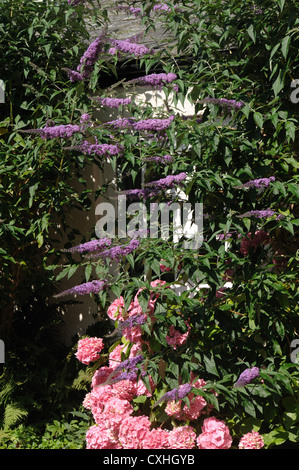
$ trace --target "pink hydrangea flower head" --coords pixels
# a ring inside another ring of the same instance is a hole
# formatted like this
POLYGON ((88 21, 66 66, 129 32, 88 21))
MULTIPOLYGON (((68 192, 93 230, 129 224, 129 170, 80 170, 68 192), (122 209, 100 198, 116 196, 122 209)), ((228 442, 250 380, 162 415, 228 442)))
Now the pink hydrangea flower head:
POLYGON ((105 366, 102 367, 96 371, 92 379, 92 384, 91 382, 92 387, 95 387, 104 383, 105 383, 108 378, 113 371, 113 368, 105 366))
POLYGON ((136 382, 130 381, 132 380, 124 379, 126 380, 121 380, 113 385, 113 389, 114 395, 123 400, 131 401, 134 397, 136 394, 136 386, 137 386, 136 382))
POLYGON ((123 333, 123 335, 126 339, 132 343, 140 343, 142 336, 142 330, 140 326, 138 325, 136 325, 136 326, 124 328, 123 333))
POLYGON ((107 427, 110 427, 114 429, 118 429, 122 420, 133 413, 133 407, 129 401, 121 399, 115 396, 106 401, 102 415, 102 417, 106 422, 107 427))
POLYGON ((136 386, 136 394, 137 396, 144 395, 151 397, 154 390, 155 390, 156 386, 151 376, 149 376, 149 379, 151 390, 150 392, 141 379, 138 379, 136 386))
POLYGON ((121 295, 119 298, 115 299, 109 307, 107 311, 107 314, 110 319, 115 320, 124 319, 125 311, 124 299, 121 295))
POLYGON ((241 439, 239 443, 239 449, 261 449, 264 445, 264 441, 262 436, 257 431, 253 431, 244 435, 241 439))
POLYGON ((202 433, 197 438, 197 445, 199 449, 228 449, 231 447, 232 441, 228 426, 226 426, 225 422, 217 419, 216 417, 205 418, 202 428, 202 433))
POLYGON ((95 425, 88 429, 86 436, 86 449, 120 449, 121 447, 116 437, 110 429, 108 429, 103 425, 95 425))
POLYGON ((191 449, 195 447, 196 441, 196 434, 194 429, 190 426, 186 425, 187 426, 182 426, 172 429, 169 433, 169 447, 172 449, 191 449))
POLYGON ((88 366, 92 362, 93 362, 99 359, 100 355, 99 353, 101 352, 104 346, 102 338, 92 337, 87 337, 82 339, 78 343, 78 347, 77 351, 75 355, 79 361, 88 366))
POLYGON ((142 415, 133 417, 131 416, 124 418, 120 426, 119 431, 119 441, 124 449, 143 449, 143 443, 150 429, 151 424, 147 416, 142 415))
POLYGON ((180 418, 182 414, 181 407, 181 400, 178 401, 172 400, 168 402, 165 408, 165 413, 168 415, 173 417, 174 418, 178 419, 180 418))
POLYGON ((142 314, 142 309, 137 298, 137 294, 130 304, 128 308, 128 314, 129 316, 133 316, 142 314))
POLYGON ((189 420, 189 421, 198 419, 201 414, 202 410, 206 407, 207 403, 205 399, 202 396, 198 395, 194 397, 194 394, 190 393, 188 397, 190 401, 190 406, 186 405, 184 405, 182 412, 179 418, 181 420, 189 420))
POLYGON ((105 404, 109 399, 114 397, 114 393, 113 388, 109 385, 103 385, 105 386, 100 386, 94 387, 91 391, 88 396, 88 398, 85 397, 85 402, 87 406, 89 406, 92 412, 93 413, 97 411, 102 411, 105 405, 105 404))
POLYGON ((190 332, 190 326, 188 329, 186 333, 181 333, 177 330, 175 328, 172 324, 169 330, 169 335, 166 335, 166 340, 168 345, 173 346, 174 350, 175 348, 176 350, 177 346, 181 346, 186 343, 187 340, 190 332))
POLYGON ((92 403, 91 397, 91 393, 87 393, 84 398, 83 402, 82 403, 83 407, 87 409, 91 409, 92 403))
POLYGON ((124 352, 125 345, 123 344, 119 344, 110 352, 109 357, 109 367, 114 368, 122 362, 121 357, 121 353, 124 352))
POLYGON ((169 431, 159 428, 155 429, 153 429, 148 432, 145 437, 143 441, 142 448, 145 449, 169 449, 169 431))

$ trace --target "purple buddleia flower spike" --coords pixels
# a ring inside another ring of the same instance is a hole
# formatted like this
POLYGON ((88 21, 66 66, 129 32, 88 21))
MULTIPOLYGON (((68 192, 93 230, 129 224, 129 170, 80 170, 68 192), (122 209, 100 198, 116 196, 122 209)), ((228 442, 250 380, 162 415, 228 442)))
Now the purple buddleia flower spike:
POLYGON ((63 296, 70 295, 68 294, 79 295, 86 295, 91 293, 96 294, 103 290, 107 284, 107 280, 95 280, 79 285, 75 286, 60 293, 53 296, 56 298, 63 296))
POLYGON ((132 315, 132 316, 125 320, 120 322, 120 323, 114 331, 108 335, 106 337, 110 337, 114 336, 125 329, 126 328, 131 328, 134 326, 145 324, 147 317, 145 314, 135 314, 137 315, 132 315))
POLYGON ((136 239, 132 239, 128 245, 121 245, 113 247, 109 249, 93 255, 87 256, 91 259, 100 259, 100 258, 104 259, 113 260, 117 262, 121 260, 123 256, 126 256, 132 252, 139 247, 140 243, 140 241, 136 239))
POLYGON ((71 82, 80 82, 84 80, 83 76, 79 72, 72 70, 68 68, 63 68, 62 70, 66 71, 67 74, 71 82))
POLYGON ((128 128, 133 128, 134 124, 134 119, 132 118, 120 118, 113 121, 106 122, 106 125, 111 126, 115 129, 121 128, 119 129, 128 128))
POLYGON ((239 109, 243 106, 244 106, 244 102, 240 101, 233 100, 229 100, 224 98, 204 98, 204 99, 200 101, 204 103, 209 103, 216 104, 216 105, 228 108, 229 110, 234 109, 238 110, 239 109))
POLYGON ((141 8, 137 7, 131 7, 133 6, 129 7, 129 12, 133 14, 136 18, 138 17, 142 17, 142 12, 141 8))
POLYGON ((114 372, 122 371, 123 369, 128 370, 129 370, 136 367, 136 365, 144 359, 143 357, 144 356, 140 354, 132 358, 127 359, 114 368, 114 372))
POLYGON ((154 407, 163 402, 180 400, 182 399, 190 393, 192 389, 192 385, 188 383, 181 385, 177 388, 175 388, 170 391, 165 393, 158 401, 154 403, 153 407, 154 407))
MULTIPOLYGON (((153 8, 153 11, 156 12, 165 14, 166 13, 170 13, 172 10, 172 8, 166 4, 164 3, 158 3, 160 4, 156 4, 153 8)), ((176 10, 180 9, 179 8, 179 7, 175 5, 172 7, 176 10)))
POLYGON ((177 75, 173 73, 161 73, 157 74, 153 73, 148 75, 131 80, 129 83, 134 83, 142 85, 149 85, 155 88, 161 89, 163 85, 164 86, 171 83, 176 79, 177 79, 177 75))
POLYGON ((163 131, 169 127, 174 119, 174 115, 172 115, 168 117, 170 118, 162 119, 149 119, 141 120, 137 122, 133 126, 135 130, 142 131, 163 131))
POLYGON ((166 164, 172 163, 174 160, 173 156, 169 155, 165 155, 163 156, 150 156, 145 158, 144 161, 149 162, 159 163, 166 164))
POLYGON ((273 216, 276 215, 276 212, 269 208, 265 210, 255 210, 249 211, 240 215, 239 217, 247 217, 264 218, 268 218, 273 216))
POLYGON ((259 376, 259 371, 261 370, 257 367, 252 367, 254 368, 249 368, 243 371, 240 375, 237 381, 234 385, 235 388, 242 387, 252 382, 255 378, 259 376))
POLYGON ((47 125, 43 128, 28 130, 27 132, 37 133, 40 134, 41 138, 45 140, 55 138, 71 138, 74 134, 79 133, 84 133, 87 127, 83 125, 75 125, 69 124, 63 125, 47 125))
POLYGON ((181 173, 177 175, 169 175, 166 177, 159 180, 150 182, 145 184, 146 187, 153 187, 157 190, 158 189, 160 190, 167 189, 175 187, 176 184, 181 185, 186 178, 187 176, 188 175, 184 172, 181 173))
POLYGON ((150 197, 154 197, 161 193, 161 191, 160 189, 154 190, 156 189, 129 189, 131 190, 126 190, 121 192, 121 194, 123 194, 127 196, 132 199, 137 200, 142 199, 146 199, 150 197))
POLYGON ((105 382, 101 383, 100 386, 114 384, 120 381, 125 380, 129 380, 136 381, 138 372, 137 364, 145 358, 141 354, 131 358, 127 359, 114 368, 114 369, 109 375, 105 382))
POLYGON ((103 49, 103 38, 105 33, 103 33, 90 44, 80 60, 80 64, 78 65, 77 70, 82 76, 85 79, 89 79, 92 72, 95 64, 98 59, 100 53, 103 49))
POLYGON ((109 238, 104 238, 102 239, 97 239, 72 247, 68 249, 64 249, 60 250, 63 252, 67 252, 74 253, 74 252, 81 253, 85 253, 89 252, 100 251, 107 248, 108 247, 112 244, 112 240, 109 238))
POLYGON ((108 53, 112 55, 114 55, 116 51, 117 52, 129 53, 137 57, 140 57, 149 53, 151 51, 144 45, 131 42, 130 39, 122 40, 114 40, 114 39, 110 41, 112 46, 109 50, 108 53))
POLYGON ((131 118, 122 118, 112 121, 107 122, 106 124, 114 127, 115 129, 120 128, 130 128, 137 131, 151 132, 153 131, 158 132, 165 131, 171 124, 174 119, 174 114, 169 117, 164 119, 148 119, 137 121, 131 118))
POLYGON ((270 183, 275 181, 275 177, 273 176, 272 176, 268 178, 262 178, 251 180, 241 185, 236 187, 237 188, 244 188, 242 187, 249 188, 253 188, 260 189, 267 188, 270 184, 270 183))
POLYGON ((91 99, 101 103, 103 106, 111 108, 117 109, 121 106, 126 106, 128 105, 133 101, 129 98, 112 98, 106 97, 108 98, 96 97, 91 97, 91 99))
POLYGON ((109 156, 116 155, 120 155, 122 154, 124 149, 121 145, 117 144, 113 145, 114 144, 100 144, 96 141, 97 142, 93 144, 87 141, 83 141, 83 143, 76 146, 66 147, 64 148, 67 150, 76 150, 88 155, 94 154, 95 155, 101 156, 105 155, 109 157, 109 156))

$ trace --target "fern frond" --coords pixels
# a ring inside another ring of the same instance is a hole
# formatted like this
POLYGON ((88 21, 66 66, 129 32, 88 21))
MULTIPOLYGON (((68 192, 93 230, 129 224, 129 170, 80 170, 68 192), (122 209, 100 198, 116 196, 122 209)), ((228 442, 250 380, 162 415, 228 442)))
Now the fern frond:
POLYGON ((0 392, 0 404, 4 404, 9 398, 15 390, 14 384, 13 384, 10 382, 9 382, 4 385, 0 392))
POLYGON ((77 390, 87 390, 90 385, 91 381, 92 378, 94 374, 94 370, 92 369, 87 368, 86 370, 80 370, 78 375, 74 380, 72 384, 72 387, 77 390))
POLYGON ((28 411, 21 406, 20 404, 16 403, 13 403, 6 405, 4 413, 4 429, 8 429, 11 428, 17 424, 28 416, 28 411))

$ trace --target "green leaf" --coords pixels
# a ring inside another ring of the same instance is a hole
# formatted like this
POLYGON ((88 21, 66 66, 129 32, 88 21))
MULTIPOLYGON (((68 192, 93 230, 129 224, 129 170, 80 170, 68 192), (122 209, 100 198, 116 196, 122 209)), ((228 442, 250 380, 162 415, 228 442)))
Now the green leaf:
POLYGON ((255 418, 256 416, 256 412, 255 407, 251 401, 246 399, 243 399, 242 402, 243 408, 244 406, 244 411, 251 416, 255 418))
POLYGON ((44 239, 44 238, 42 234, 43 233, 40 233, 37 235, 37 239, 38 247, 39 248, 43 245, 44 239))
POLYGON ((29 188, 29 196, 30 194, 29 203, 29 208, 31 208, 33 203, 34 197, 36 190, 38 187, 39 183, 35 183, 34 185, 29 188))
POLYGON ((286 58, 288 54, 290 44, 291 40, 290 36, 285 36, 282 41, 281 46, 281 50, 284 58, 286 59, 286 58))
POLYGON ((92 271, 92 265, 90 264, 88 264, 85 269, 85 276, 86 282, 88 282, 90 278, 92 271))
POLYGON ((261 130, 263 127, 263 121, 264 123, 263 115, 259 112, 254 112, 253 117, 255 122, 261 130))
POLYGON ((276 98, 277 96, 283 88, 284 84, 284 81, 282 77, 281 71, 280 70, 272 86, 274 92, 276 98))
POLYGON ((283 427, 284 426, 280 426, 275 429, 267 434, 263 434, 264 443, 266 447, 272 446, 273 445, 277 445, 277 446, 282 444, 288 440, 289 434, 283 427))
POLYGON ((68 271, 68 279, 70 279, 70 278, 77 270, 79 266, 80 265, 75 264, 73 266, 72 264, 68 271))
POLYGON ((247 31, 250 37, 253 41, 255 44, 256 40, 256 32, 255 32, 253 24, 248 27, 250 28, 247 28, 247 31))
POLYGON ((285 0, 277 0, 277 2, 279 6, 281 11, 283 10, 285 4, 285 0))
POLYGON ((213 356, 210 357, 212 358, 209 358, 206 356, 205 355, 203 359, 207 372, 217 376, 219 377, 219 374, 213 356))
POLYGON ((295 139, 296 127, 293 121, 286 121, 285 124, 286 134, 288 138, 288 141, 293 140, 295 143, 295 139))

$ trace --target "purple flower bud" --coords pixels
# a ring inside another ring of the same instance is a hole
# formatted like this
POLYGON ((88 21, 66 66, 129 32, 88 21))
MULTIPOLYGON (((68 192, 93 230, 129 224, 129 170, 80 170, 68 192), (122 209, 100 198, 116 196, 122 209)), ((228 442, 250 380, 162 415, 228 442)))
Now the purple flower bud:
POLYGON ((239 377, 237 381, 234 385, 234 387, 239 388, 237 387, 242 387, 248 384, 253 380, 259 375, 259 368, 257 367, 252 367, 254 368, 244 370, 239 377))
POLYGON ((147 318, 148 317, 144 314, 135 314, 137 315, 132 315, 132 316, 125 320, 120 322, 120 323, 114 331, 108 335, 106 337, 110 337, 114 336, 122 331, 126 328, 131 328, 137 325, 141 325, 145 323, 147 318))
POLYGON ((91 293, 96 294, 105 288, 107 281, 105 280, 95 280, 79 285, 75 286, 60 293, 53 296, 56 298, 70 294, 79 295, 86 295, 91 293))
POLYGON ((142 354, 128 359, 124 361, 114 368, 114 369, 110 374, 105 382, 100 384, 103 385, 113 384, 123 380, 130 380, 135 381, 139 370, 136 366, 140 362, 144 359, 142 354))
POLYGON ((268 218, 273 216, 277 213, 269 208, 265 210, 255 210, 249 211, 239 216, 242 217, 247 217, 264 218, 268 218))
POLYGON ((129 98, 109 98, 93 97, 92 99, 101 103, 103 106, 116 109, 120 107, 121 106, 125 106, 131 103, 132 100, 129 98))
POLYGON ((86 130, 85 126, 81 125, 77 125, 65 124, 67 125, 47 126, 47 125, 43 128, 38 129, 33 131, 39 133, 40 135, 43 139, 60 138, 69 138, 73 136, 74 134, 78 133, 82 133, 86 130))
POLYGON ((94 154, 99 156, 108 155, 119 155, 123 153, 123 148, 122 146, 118 144, 114 145, 110 144, 101 144, 97 143, 93 144, 85 140, 82 144, 75 146, 70 147, 66 147, 66 149, 73 150, 77 150, 85 154, 89 155, 94 154))
POLYGON ((240 101, 233 100, 229 100, 224 98, 216 99, 218 98, 206 98, 202 100, 201 101, 201 102, 208 103, 212 103, 220 106, 227 107, 229 110, 232 109, 232 108, 237 110, 241 108, 244 104, 244 102, 240 101))
POLYGON ((168 118, 164 119, 148 119, 139 121, 134 124, 134 129, 140 131, 162 131, 168 128, 171 124, 174 119, 174 115, 172 115, 168 118))
POLYGON ((151 162, 167 164, 171 163, 175 160, 174 159, 171 155, 163 155, 165 156, 160 156, 146 157, 144 160, 144 161, 151 162))
POLYGON ((153 73, 153 74, 148 75, 131 80, 131 83, 137 83, 143 85, 150 85, 154 87, 155 88, 162 88, 163 85, 169 84, 174 81, 177 77, 177 75, 173 73, 161 73, 157 74, 153 73))
POLYGON ((163 402, 168 401, 175 401, 183 399, 186 396, 190 393, 192 389, 192 385, 188 383, 181 385, 177 388, 175 388, 170 391, 165 393, 153 406, 154 407, 163 402))
MULTIPOLYGON (((153 11, 156 12, 168 13, 172 11, 172 9, 171 7, 164 3, 159 3, 161 4, 157 4, 153 7, 153 11)), ((177 9, 179 7, 175 6, 172 8, 177 9)))
POLYGON ((140 244, 140 240, 134 239, 127 245, 121 245, 113 247, 109 249, 93 255, 87 256, 91 259, 100 259, 98 258, 113 260, 117 262, 121 260, 123 256, 126 256, 136 249, 137 249, 140 244))
POLYGON ((106 248, 111 245, 112 241, 112 240, 108 238, 104 238, 102 239, 97 239, 81 244, 77 245, 77 246, 66 249, 60 250, 63 252, 67 252, 74 253, 72 252, 83 253, 96 251, 100 251, 106 248))
POLYGON ((67 73, 68 76, 71 82, 75 82, 79 81, 80 82, 84 80, 83 76, 79 72, 72 70, 68 68, 63 68, 67 73))
POLYGON ((169 175, 166 177, 156 181, 150 182, 145 184, 146 187, 153 187, 160 190, 164 189, 173 188, 176 184, 180 185, 188 175, 184 172, 181 173, 177 175, 169 175))
POLYGON ((107 122, 106 124, 111 125, 115 128, 131 128, 132 130, 143 131, 154 131, 158 132, 166 130, 171 124, 175 117, 176 116, 172 115, 168 118, 162 119, 148 119, 137 121, 131 118, 122 118, 112 121, 107 122))
POLYGON ((111 42, 112 48, 108 50, 109 54, 113 54, 116 52, 115 51, 132 54, 133 55, 137 57, 140 57, 144 55, 149 53, 150 51, 145 45, 141 45, 131 42, 129 42, 131 41, 127 39, 125 40, 112 40, 111 42))
POLYGON ((272 176, 268 178, 262 178, 251 180, 247 182, 240 186, 241 187, 256 188, 258 189, 267 187, 271 184, 270 183, 275 181, 275 177, 273 176, 272 176))

